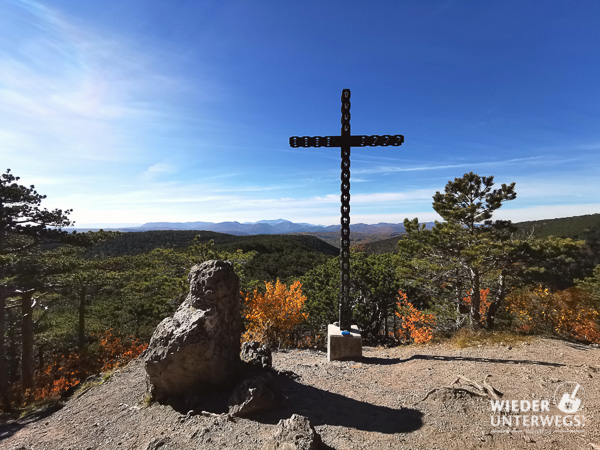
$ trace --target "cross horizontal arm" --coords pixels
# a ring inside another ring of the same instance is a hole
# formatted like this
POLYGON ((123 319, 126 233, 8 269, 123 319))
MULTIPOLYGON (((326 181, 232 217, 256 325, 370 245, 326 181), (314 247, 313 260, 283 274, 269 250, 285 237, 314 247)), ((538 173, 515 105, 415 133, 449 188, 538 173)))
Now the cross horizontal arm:
POLYGON ((339 136, 317 136, 313 137, 305 136, 294 136, 289 138, 290 146, 295 148, 298 147, 341 147, 344 145, 348 145, 352 147, 379 146, 400 146, 404 141, 404 135, 374 135, 370 136, 360 135, 354 135, 346 138, 339 136))

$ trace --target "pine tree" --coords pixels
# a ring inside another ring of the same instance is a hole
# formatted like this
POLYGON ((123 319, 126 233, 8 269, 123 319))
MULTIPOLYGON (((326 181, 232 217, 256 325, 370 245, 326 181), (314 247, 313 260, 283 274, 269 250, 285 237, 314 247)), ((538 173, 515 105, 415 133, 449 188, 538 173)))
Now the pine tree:
POLYGON ((59 239, 64 233, 61 228, 73 224, 67 216, 73 211, 56 209, 51 211, 40 206, 46 196, 38 193, 33 185, 26 187, 18 183, 20 178, 15 176, 8 170, 0 176, 0 401, 8 407, 6 359, 4 349, 4 331, 6 302, 9 298, 20 297, 22 309, 22 377, 24 389, 30 389, 33 385, 33 319, 31 314, 33 289, 17 284, 14 275, 14 270, 18 265, 19 259, 25 257, 35 251, 44 242, 59 239))

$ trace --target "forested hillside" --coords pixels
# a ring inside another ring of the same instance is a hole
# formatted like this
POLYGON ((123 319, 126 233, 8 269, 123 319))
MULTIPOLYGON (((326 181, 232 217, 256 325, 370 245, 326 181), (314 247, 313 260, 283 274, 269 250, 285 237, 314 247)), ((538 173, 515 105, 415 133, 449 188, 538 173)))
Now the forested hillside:
MULTIPOLYGON (((582 277, 589 276, 593 268, 600 263, 600 214, 593 214, 563 218, 521 222, 514 225, 520 233, 526 234, 530 233, 534 236, 541 238, 552 236, 582 240, 587 244, 581 249, 581 256, 573 267, 573 277, 582 277)), ((361 244, 359 248, 369 254, 398 253, 398 243, 404 235, 361 244)))
POLYGON ((89 249, 88 250, 88 255, 98 257, 111 257, 116 256, 137 255, 148 252, 158 248, 171 249, 182 249, 191 245, 195 237, 199 235, 199 242, 205 243, 228 235, 221 233, 206 231, 180 231, 165 230, 161 231, 127 232, 122 233, 118 232, 114 238, 100 242, 89 249))
POLYGON ((600 214, 595 214, 543 220, 521 222, 516 224, 517 227, 524 230, 531 231, 536 235, 541 237, 550 236, 550 235, 583 239, 587 237, 593 238, 594 236, 598 238, 600 234, 600 214))
MULTIPOLYGON (((396 232, 386 233, 385 230, 380 233, 367 233, 355 231, 351 231, 350 238, 351 246, 358 246, 369 243, 376 242, 388 237, 395 236, 399 233, 396 232)), ((338 230, 333 232, 316 232, 294 233, 295 234, 313 236, 318 238, 339 249, 340 245, 340 232, 338 227, 338 230)))
POLYGON ((398 253, 398 243, 403 236, 398 236, 362 244, 359 247, 360 249, 368 254, 375 254, 394 253, 398 253))
POLYGON ((130 232, 118 234, 115 238, 103 241, 88 249, 87 254, 94 257, 111 257, 144 254, 156 249, 170 249, 182 251, 194 243, 208 245, 217 253, 252 253, 253 257, 245 266, 245 274, 248 279, 256 282, 281 280, 287 282, 302 275, 314 267, 337 255, 339 250, 314 236, 306 235, 267 235, 239 236, 207 231, 176 230, 130 232))
POLYGON ((213 242, 218 250, 235 251, 239 249, 246 251, 256 250, 260 253, 289 252, 299 249, 307 251, 315 251, 331 255, 335 255, 340 252, 336 248, 317 238, 309 235, 263 235, 241 236, 202 230, 161 230, 159 231, 151 231, 119 233, 115 238, 101 242, 89 249, 89 254, 96 256, 119 256, 141 254, 159 248, 182 249, 191 245, 196 237, 198 242, 203 243, 213 242))
POLYGON ((580 279, 591 276, 593 270, 600 262, 600 214, 587 215, 536 221, 521 222, 515 225, 524 233, 531 233, 535 236, 542 238, 553 236, 582 240, 586 243, 579 252, 579 257, 574 260, 570 265, 566 274, 566 279, 559 284, 560 287, 567 287, 572 284, 567 280, 580 279))

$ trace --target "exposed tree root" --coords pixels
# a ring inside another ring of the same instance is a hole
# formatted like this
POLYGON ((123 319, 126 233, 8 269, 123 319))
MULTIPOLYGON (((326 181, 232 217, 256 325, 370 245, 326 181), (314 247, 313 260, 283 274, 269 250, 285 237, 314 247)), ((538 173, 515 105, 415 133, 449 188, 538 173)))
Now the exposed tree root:
POLYGON ((429 390, 422 399, 414 404, 425 401, 431 394, 440 390, 449 390, 453 392, 463 392, 473 396, 490 398, 496 400, 500 398, 503 394, 492 386, 485 380, 492 376, 488 374, 481 385, 461 375, 460 375, 449 385, 436 388, 429 390), (455 386, 461 382, 471 388, 455 386))

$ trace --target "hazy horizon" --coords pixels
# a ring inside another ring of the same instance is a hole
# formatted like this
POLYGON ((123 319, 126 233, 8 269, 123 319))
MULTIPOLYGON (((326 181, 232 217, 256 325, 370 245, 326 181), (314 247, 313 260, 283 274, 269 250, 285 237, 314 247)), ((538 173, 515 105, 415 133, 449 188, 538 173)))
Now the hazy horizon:
MULTIPOLYGON (((104 223, 80 224, 76 223, 74 227, 67 227, 70 228, 130 228, 139 227, 148 223, 183 223, 206 222, 216 223, 227 222, 237 222, 241 224, 253 224, 261 221, 251 222, 246 222, 234 219, 232 220, 225 220, 216 222, 212 221, 198 220, 192 220, 183 222, 166 220, 142 222, 138 223, 104 223)), ((567 215, 555 217, 546 217, 542 215, 538 218, 522 220, 516 220, 501 218, 499 212, 495 215, 495 219, 500 220, 510 220, 514 223, 530 221, 543 220, 572 217, 576 215, 567 215)), ((404 222, 403 220, 396 222, 383 221, 370 223, 357 221, 351 222, 351 225, 361 224, 374 225, 381 223, 387 223, 400 224, 404 222)), ((328 226, 339 225, 339 219, 337 222, 324 224, 325 223, 301 222, 289 221, 296 223, 306 223, 317 226, 328 226)), ((431 220, 427 220, 417 216, 406 218, 411 219, 418 217, 420 222, 433 222, 436 220, 442 220, 436 213, 437 217, 431 220)), ((582 215, 599 214, 596 212, 589 212, 591 213, 577 214, 578 215, 582 215)), ((277 219, 264 219, 267 220, 289 220, 282 218, 277 219)))

